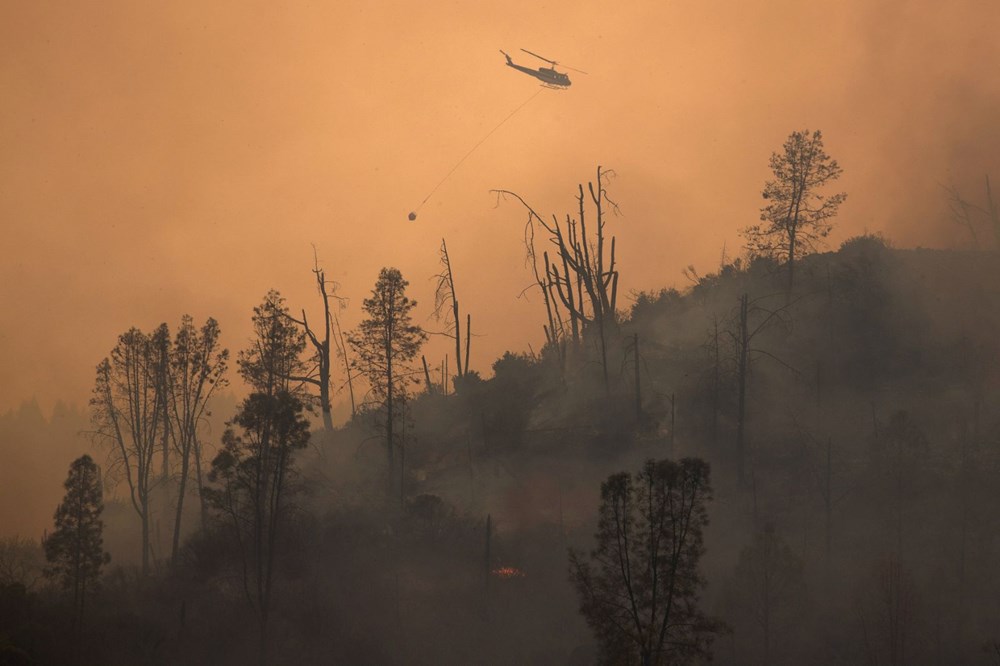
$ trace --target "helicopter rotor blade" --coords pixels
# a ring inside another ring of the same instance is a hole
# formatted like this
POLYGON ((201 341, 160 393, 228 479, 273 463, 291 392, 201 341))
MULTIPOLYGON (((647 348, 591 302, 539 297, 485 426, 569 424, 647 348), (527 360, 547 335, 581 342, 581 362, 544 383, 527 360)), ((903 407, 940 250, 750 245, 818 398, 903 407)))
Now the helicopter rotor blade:
MULTIPOLYGON (((549 63, 553 66, 560 65, 560 63, 556 61, 546 58, 530 51, 526 49, 521 48, 520 50, 544 61, 549 63)), ((561 65, 565 68, 582 74, 589 74, 582 70, 564 65, 561 65)))
POLYGON ((544 61, 548 62, 553 65, 559 64, 557 62, 544 57, 530 51, 526 49, 521 48, 520 50, 533 56, 544 61))

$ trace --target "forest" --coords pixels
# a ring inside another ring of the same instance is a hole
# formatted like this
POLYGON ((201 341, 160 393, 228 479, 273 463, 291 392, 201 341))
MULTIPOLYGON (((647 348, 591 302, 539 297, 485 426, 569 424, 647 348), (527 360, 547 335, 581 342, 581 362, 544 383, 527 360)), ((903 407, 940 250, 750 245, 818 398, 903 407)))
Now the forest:
POLYGON ((458 300, 463 281, 442 238, 434 304, 410 299, 408 277, 389 265, 375 278, 354 330, 340 327, 341 298, 318 259, 302 273, 317 286, 313 303, 289 303, 276 287, 245 307, 254 334, 241 349, 222 349, 219 322, 182 316, 155 327, 137 325, 107 341, 108 357, 95 359, 94 390, 86 407, 59 404, 49 416, 31 402, 0 416, 0 504, 47 531, 0 539, 0 664, 158 665, 319 664, 1000 664, 1000 496, 994 483, 1000 472, 1000 260, 1000 220, 987 179, 985 203, 949 192, 954 221, 978 243, 969 249, 899 249, 877 232, 852 237, 832 251, 823 247, 847 194, 836 190, 841 168, 824 150, 822 133, 796 130, 772 156, 757 224, 741 230, 746 247, 726 252, 707 273, 687 268, 685 288, 619 294, 629 257, 619 255, 614 172, 598 166, 555 214, 532 208, 530 192, 496 191, 499 206, 524 223, 526 258, 545 342, 539 350, 505 353, 488 368, 469 368, 479 303, 458 300), (18 506, 28 482, 47 486, 52 506, 18 506), (448 356, 428 359, 426 345, 431 334, 447 338, 448 356), (415 315, 433 312, 441 331, 425 331, 415 315))

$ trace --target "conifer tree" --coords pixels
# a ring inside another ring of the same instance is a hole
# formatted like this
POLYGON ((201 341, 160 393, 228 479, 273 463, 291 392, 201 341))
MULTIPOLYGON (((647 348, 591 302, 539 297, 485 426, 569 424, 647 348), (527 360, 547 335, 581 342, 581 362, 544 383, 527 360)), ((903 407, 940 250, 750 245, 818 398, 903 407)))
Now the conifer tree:
POLYGON ((819 192, 823 187, 841 176, 843 168, 825 152, 821 131, 793 131, 784 144, 781 152, 772 154, 769 165, 775 178, 766 181, 761 197, 768 203, 761 209, 760 219, 763 224, 751 226, 741 231, 747 241, 747 249, 752 253, 785 261, 788 271, 788 291, 792 290, 795 259, 813 250, 832 230, 830 219, 834 217, 847 195, 843 192, 827 196, 819 192))
POLYGON ((99 469, 89 455, 83 455, 72 463, 64 486, 67 492, 55 513, 55 529, 44 541, 45 556, 49 564, 45 571, 46 575, 57 580, 64 589, 72 590, 74 626, 79 627, 85 612, 85 603, 88 591, 93 591, 103 566, 110 561, 110 557, 103 549, 103 523, 100 517, 103 510, 102 488, 99 469))
POLYGON ((417 303, 407 297, 405 291, 408 284, 397 268, 382 268, 371 296, 363 301, 363 309, 367 317, 347 338, 356 355, 356 364, 369 382, 374 400, 385 405, 385 429, 390 488, 394 477, 395 423, 398 409, 406 395, 405 382, 408 376, 408 363, 414 359, 427 336, 421 327, 412 323, 410 313, 417 303))

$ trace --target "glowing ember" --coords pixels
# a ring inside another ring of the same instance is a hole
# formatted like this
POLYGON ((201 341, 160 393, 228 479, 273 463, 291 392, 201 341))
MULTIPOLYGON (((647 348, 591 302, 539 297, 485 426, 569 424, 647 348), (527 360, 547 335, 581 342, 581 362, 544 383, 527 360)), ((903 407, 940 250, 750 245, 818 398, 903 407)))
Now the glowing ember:
POLYGON ((525 577, 525 573, 517 568, 511 567, 498 567, 491 571, 492 575, 502 578, 507 579, 522 577, 525 577))

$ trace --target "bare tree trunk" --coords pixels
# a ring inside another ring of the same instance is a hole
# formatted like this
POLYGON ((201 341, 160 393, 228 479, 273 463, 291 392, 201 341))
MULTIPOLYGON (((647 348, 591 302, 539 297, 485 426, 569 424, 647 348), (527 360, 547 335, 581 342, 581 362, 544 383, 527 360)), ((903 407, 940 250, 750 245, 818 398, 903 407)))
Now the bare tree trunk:
POLYGON ((466 336, 465 357, 465 364, 464 369, 465 373, 469 373, 469 356, 470 352, 471 330, 471 314, 467 314, 466 336))
POLYGON ((405 397, 402 406, 402 421, 400 425, 400 450, 399 492, 400 508, 405 507, 405 473, 406 451, 406 424, 407 422, 405 397))
POLYGON ((717 317, 714 322, 714 365, 713 382, 712 405, 712 440, 714 445, 718 445, 719 416, 721 392, 721 372, 720 349, 718 325, 717 317))
POLYGON ((150 538, 149 521, 148 498, 143 498, 141 508, 141 528, 142 550, 141 570, 144 577, 148 575, 150 570, 150 538))
POLYGON ((635 333, 633 345, 634 359, 635 366, 634 371, 635 397, 636 422, 641 425, 643 421, 641 388, 640 379, 640 364, 639 341, 638 333, 635 333))
POLYGON ((465 366, 462 362, 462 337, 459 300, 458 302, 453 272, 445 240, 442 239, 440 254, 442 272, 437 276, 438 280, 435 296, 436 305, 435 316, 439 315, 441 308, 450 300, 452 318, 454 327, 454 335, 456 358, 456 379, 461 380, 468 371, 469 328, 471 327, 471 317, 467 315, 465 366))
POLYGON ((669 440, 670 454, 671 459, 675 456, 675 394, 672 393, 670 397, 671 410, 670 413, 670 436, 669 440))
POLYGON ((334 313, 334 321, 336 325, 337 335, 339 340, 338 344, 343 356, 345 371, 351 404, 351 412, 352 420, 356 415, 356 406, 355 397, 353 389, 353 380, 350 367, 350 363, 347 354, 347 348, 339 322, 339 318, 334 313))
POLYGON ((461 379, 463 374, 462 361, 461 336, 459 316, 459 305, 457 300, 453 301, 453 306, 455 321, 455 336, 456 358, 456 378, 461 379))
POLYGON ((789 233, 789 252, 787 264, 788 272, 788 295, 790 296, 793 290, 796 242, 796 235, 794 229, 789 233))
POLYGON ((428 366, 426 360, 426 358, 423 354, 421 357, 425 378, 425 390, 428 394, 433 392, 433 387, 429 373, 428 366))
POLYGON ((484 612, 489 614, 490 594, 490 582, 492 570, 491 540, 492 538, 492 519, 491 514, 488 514, 486 523, 485 536, 484 578, 484 612))
POLYGON ((208 509, 203 492, 204 486, 204 482, 201 463, 201 449, 200 444, 196 444, 194 448, 195 470, 198 487, 200 526, 204 529, 208 523, 208 509))
POLYGON ((178 495, 176 507, 171 553, 171 559, 172 563, 176 564, 179 550, 181 525, 186 488, 186 484, 189 471, 190 448, 189 446, 182 451, 180 476, 178 486, 178 495))
POLYGON ((744 468, 745 456, 745 412, 747 385, 747 375, 749 344, 748 319, 748 294, 743 294, 740 299, 740 328, 738 342, 738 374, 737 435, 736 439, 737 467, 738 483, 742 486, 745 480, 744 468))
POLYGON ((606 394, 610 394, 610 386, 608 366, 606 336, 605 323, 602 317, 598 323, 600 339, 600 346, 602 365, 603 381, 606 394))
MULTIPOLYGON (((387 344, 386 352, 387 368, 386 373, 387 389, 386 406, 387 410, 386 419, 386 438, 388 473, 388 483, 389 493, 391 497, 394 475, 394 446, 393 431, 394 409, 393 399, 394 389, 394 381, 392 361, 392 349, 390 344, 387 344)), ((387 339, 392 340, 391 334, 387 339)))
POLYGON ((824 499, 825 509, 825 540, 827 567, 829 568, 831 562, 832 544, 831 531, 832 533, 832 507, 833 503, 832 490, 832 440, 828 437, 826 451, 826 491, 824 499))
MULTIPOLYGON (((330 306, 330 298, 335 297, 335 291, 329 290, 324 271, 318 268, 318 259, 314 254, 314 267, 312 271, 316 279, 317 287, 322 299, 324 312, 323 339, 319 338, 309 325, 306 313, 303 308, 301 321, 285 313, 286 317, 302 327, 316 352, 316 372, 318 376, 313 375, 284 377, 288 380, 311 384, 319 390, 319 399, 324 428, 328 433, 333 431, 331 394, 330 390, 331 364, 330 354, 331 350, 331 321, 333 316, 330 306)), ((350 382, 350 374, 348 368, 348 379, 350 382)))

